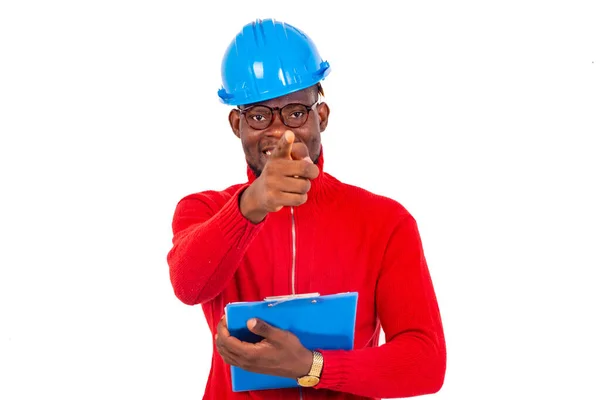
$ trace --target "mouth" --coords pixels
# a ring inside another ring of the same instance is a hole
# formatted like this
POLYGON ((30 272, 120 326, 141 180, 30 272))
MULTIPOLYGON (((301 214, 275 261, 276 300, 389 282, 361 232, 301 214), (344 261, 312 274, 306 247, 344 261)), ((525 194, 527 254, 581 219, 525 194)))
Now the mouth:
POLYGON ((262 154, 266 156, 267 157, 269 157, 272 153, 274 149, 274 147, 268 147, 262 150, 262 154))
MULTIPOLYGON (((268 158, 272 153, 275 150, 276 146, 275 144, 264 147, 261 151, 262 155, 268 158)), ((298 140, 297 139, 294 143, 294 144, 298 143, 302 143, 298 140)))

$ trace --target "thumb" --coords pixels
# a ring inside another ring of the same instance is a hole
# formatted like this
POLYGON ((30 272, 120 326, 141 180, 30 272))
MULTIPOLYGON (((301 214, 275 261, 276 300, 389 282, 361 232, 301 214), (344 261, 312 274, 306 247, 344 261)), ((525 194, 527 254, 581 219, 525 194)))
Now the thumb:
POLYGON ((272 153, 270 157, 273 158, 278 158, 291 159, 292 144, 294 143, 295 137, 294 133, 290 130, 286 130, 278 142, 276 147, 272 153))
POLYGON ((274 342, 278 342, 282 339, 286 332, 278 328, 274 327, 263 321, 259 319, 253 318, 247 321, 247 325, 250 331, 262 337, 270 340, 274 342))

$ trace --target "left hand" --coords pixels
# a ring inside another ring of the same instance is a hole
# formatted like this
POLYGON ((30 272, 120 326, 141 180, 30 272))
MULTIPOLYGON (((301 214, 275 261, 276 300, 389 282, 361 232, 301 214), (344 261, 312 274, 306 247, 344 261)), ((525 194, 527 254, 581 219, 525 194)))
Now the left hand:
POLYGON ((241 341, 229 334, 224 316, 217 326, 216 343, 217 350, 227 364, 239 367, 247 371, 291 378, 295 379, 308 374, 311 367, 313 357, 312 352, 304 347, 296 336, 290 332, 276 328, 261 320, 253 319, 248 321, 247 326, 250 331, 264 338, 263 340, 255 344, 241 341))

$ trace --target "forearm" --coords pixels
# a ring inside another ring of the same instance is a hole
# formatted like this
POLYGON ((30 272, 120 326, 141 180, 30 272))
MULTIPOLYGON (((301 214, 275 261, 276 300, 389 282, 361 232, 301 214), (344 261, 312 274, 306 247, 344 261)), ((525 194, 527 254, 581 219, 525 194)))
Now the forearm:
POLYGON ((435 393, 441 388, 444 380, 446 364, 446 355, 444 339, 437 334, 414 331, 403 333, 391 341, 379 347, 350 351, 323 351, 324 367, 321 379, 318 387, 367 397, 386 398, 407 397, 435 393))
POLYGON ((406 397, 434 393, 440 389, 444 380, 446 364, 446 347, 442 323, 436 296, 423 251, 422 245, 416 222, 411 217, 401 219, 392 233, 388 242, 376 288, 377 316, 386 335, 386 343, 380 347, 360 349, 352 351, 323 351, 324 367, 320 387, 370 397, 406 397))
POLYGON ((167 257, 171 280, 176 296, 186 304, 192 305, 206 302, 217 296, 226 286, 232 278, 250 243, 260 229, 260 225, 253 224, 241 215, 238 204, 238 195, 236 194, 214 215, 204 222, 191 225, 181 233, 175 235, 172 248, 167 257))

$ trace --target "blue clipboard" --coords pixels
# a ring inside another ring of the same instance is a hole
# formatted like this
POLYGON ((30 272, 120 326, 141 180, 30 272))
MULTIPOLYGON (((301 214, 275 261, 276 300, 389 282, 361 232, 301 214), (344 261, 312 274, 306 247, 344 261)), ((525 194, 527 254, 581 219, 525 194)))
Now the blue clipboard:
MULTIPOLYGON (((317 293, 274 297, 267 298, 263 301, 231 303, 226 306, 225 310, 228 328, 231 335, 243 341, 253 343, 260 342, 263 338, 254 334, 247 329, 247 321, 252 318, 258 318, 278 328, 290 331, 297 336, 301 343, 309 350, 353 350, 358 296, 357 291, 330 295, 321 296, 317 293)), ((295 379, 255 373, 247 371, 231 365, 232 388, 233 392, 300 387, 295 379)))

